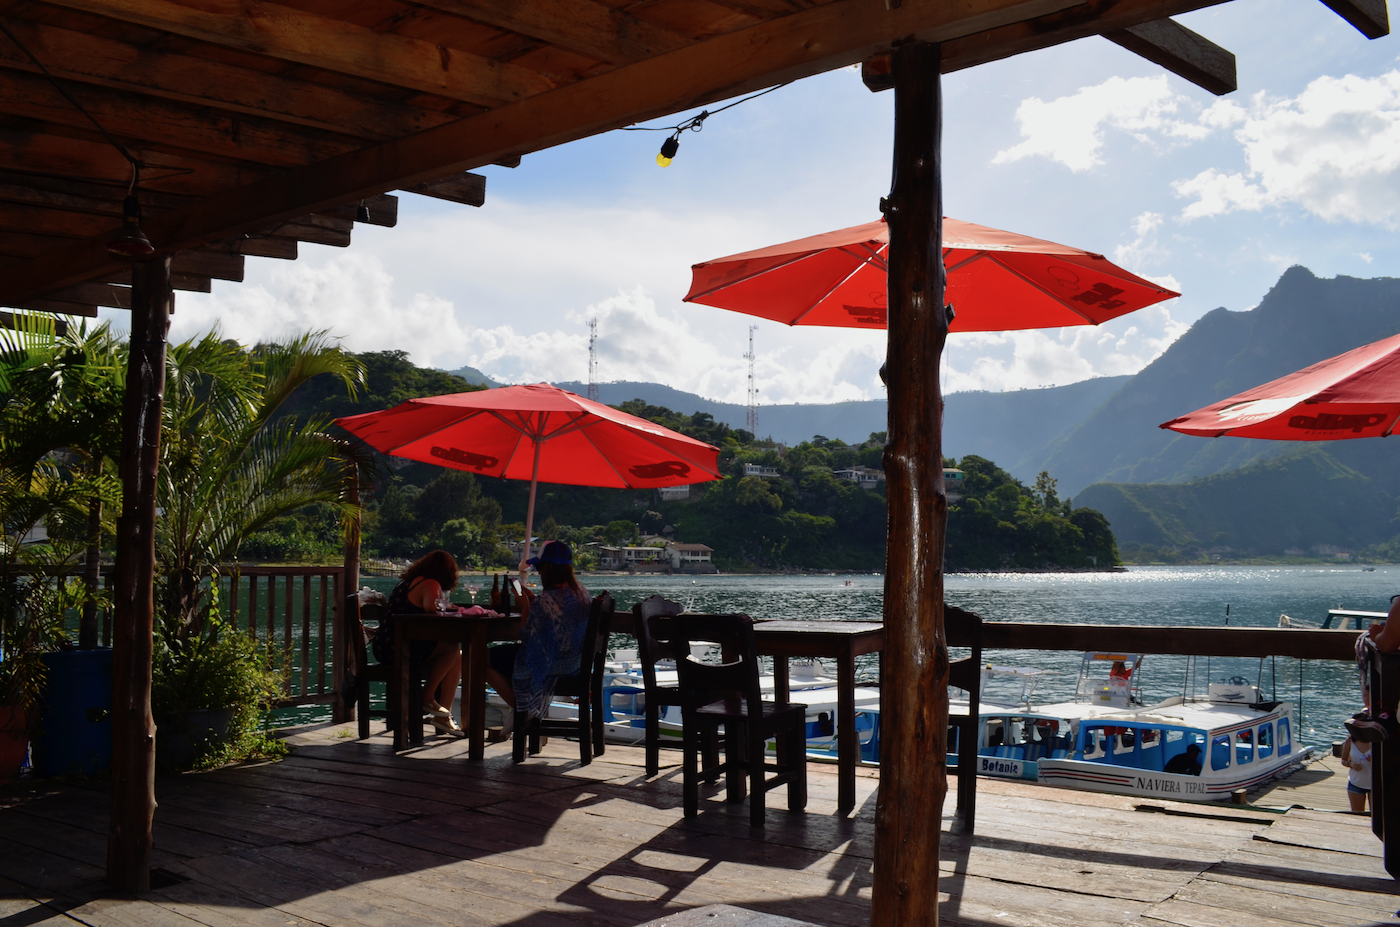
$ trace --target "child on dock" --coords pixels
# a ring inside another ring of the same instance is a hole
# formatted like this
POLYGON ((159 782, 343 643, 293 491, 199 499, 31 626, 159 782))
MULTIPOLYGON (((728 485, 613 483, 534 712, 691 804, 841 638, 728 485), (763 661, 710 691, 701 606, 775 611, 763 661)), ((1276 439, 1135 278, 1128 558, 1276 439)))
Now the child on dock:
POLYGON ((1341 754, 1342 764, 1350 769, 1347 787, 1348 799, 1353 813, 1365 814, 1372 785, 1372 744, 1357 743, 1349 736, 1342 745, 1341 754))

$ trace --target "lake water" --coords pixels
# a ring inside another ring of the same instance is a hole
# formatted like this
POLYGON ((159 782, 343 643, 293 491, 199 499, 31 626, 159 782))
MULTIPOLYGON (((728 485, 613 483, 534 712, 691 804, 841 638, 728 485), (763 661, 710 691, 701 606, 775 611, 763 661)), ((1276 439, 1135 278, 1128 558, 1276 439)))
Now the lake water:
MULTIPOLYGON (((1391 595, 1400 591, 1400 566, 1380 566, 1373 572, 1341 566, 1133 567, 1122 573, 1018 574, 958 574, 945 577, 946 601, 992 620, 1090 624, 1225 626, 1227 604, 1230 626, 1276 627, 1281 613, 1319 626, 1333 607, 1385 612, 1391 595)), ((756 618, 881 619, 884 577, 877 575, 726 576, 586 576, 581 578, 593 593, 610 590, 622 610, 653 593, 660 593, 696 612, 746 612, 756 618)), ((1260 682, 1265 693, 1303 708, 1297 728, 1308 745, 1323 748, 1346 735, 1340 722, 1360 708, 1355 669, 1350 663, 1281 659, 1265 661, 1260 682)), ((1061 652, 993 651, 984 656, 994 664, 1056 670, 1037 690, 1038 703, 1072 699, 1081 655, 1061 652)), ((1186 658, 1147 655, 1140 673, 1148 703, 1183 691, 1186 658)), ((1195 675, 1202 692, 1205 682, 1239 674, 1253 682, 1261 677, 1260 661, 1246 659, 1200 661, 1195 675)), ((374 578, 366 583, 387 592, 395 581, 374 578)), ((864 675, 875 676, 878 666, 871 660, 860 667, 864 675)), ((465 601, 465 576, 456 597, 465 601)))

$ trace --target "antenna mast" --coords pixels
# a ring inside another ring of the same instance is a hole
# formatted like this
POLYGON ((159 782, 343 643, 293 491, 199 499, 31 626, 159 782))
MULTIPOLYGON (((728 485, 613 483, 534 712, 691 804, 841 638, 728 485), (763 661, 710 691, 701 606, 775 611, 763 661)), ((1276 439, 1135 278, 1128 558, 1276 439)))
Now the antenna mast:
POLYGON ((596 353, 597 331, 598 318, 594 317, 587 322, 590 330, 589 343, 587 399, 594 401, 599 401, 599 392, 597 380, 597 362, 596 353))
POLYGON ((757 439, 757 397, 758 389, 756 383, 755 369, 754 332, 758 326, 752 324, 749 328, 749 351, 744 357, 749 361, 748 380, 748 404, 746 429, 757 439))

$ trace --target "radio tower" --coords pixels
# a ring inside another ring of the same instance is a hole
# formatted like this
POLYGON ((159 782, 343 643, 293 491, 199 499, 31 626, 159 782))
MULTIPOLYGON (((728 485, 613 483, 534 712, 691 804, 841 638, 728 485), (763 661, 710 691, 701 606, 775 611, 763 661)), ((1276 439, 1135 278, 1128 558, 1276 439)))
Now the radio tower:
POLYGON ((752 324, 749 328, 749 351, 744 357, 749 361, 748 382, 748 404, 746 428, 754 437, 758 438, 757 411, 757 397, 758 389, 756 383, 755 369, 754 332, 758 326, 752 324))
POLYGON ((597 318, 593 317, 588 322, 590 331, 589 340, 589 352, 587 398, 593 401, 599 401, 599 391, 597 381, 597 362, 596 353, 597 331, 597 318))

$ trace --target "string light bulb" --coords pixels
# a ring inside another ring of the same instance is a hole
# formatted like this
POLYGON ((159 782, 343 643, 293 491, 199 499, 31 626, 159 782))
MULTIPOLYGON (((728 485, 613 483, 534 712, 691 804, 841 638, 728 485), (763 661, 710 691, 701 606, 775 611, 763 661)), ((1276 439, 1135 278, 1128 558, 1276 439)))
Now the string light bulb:
POLYGON ((677 153, 679 145, 679 132, 676 134, 668 137, 663 143, 656 159, 658 165, 664 168, 669 166, 677 153))
POLYGON ((140 227, 141 209, 137 194, 139 189, 139 167, 133 164, 133 173, 128 192, 123 202, 123 225, 105 246, 107 252, 114 257, 127 261, 144 261, 149 259, 155 254, 155 249, 140 227))

